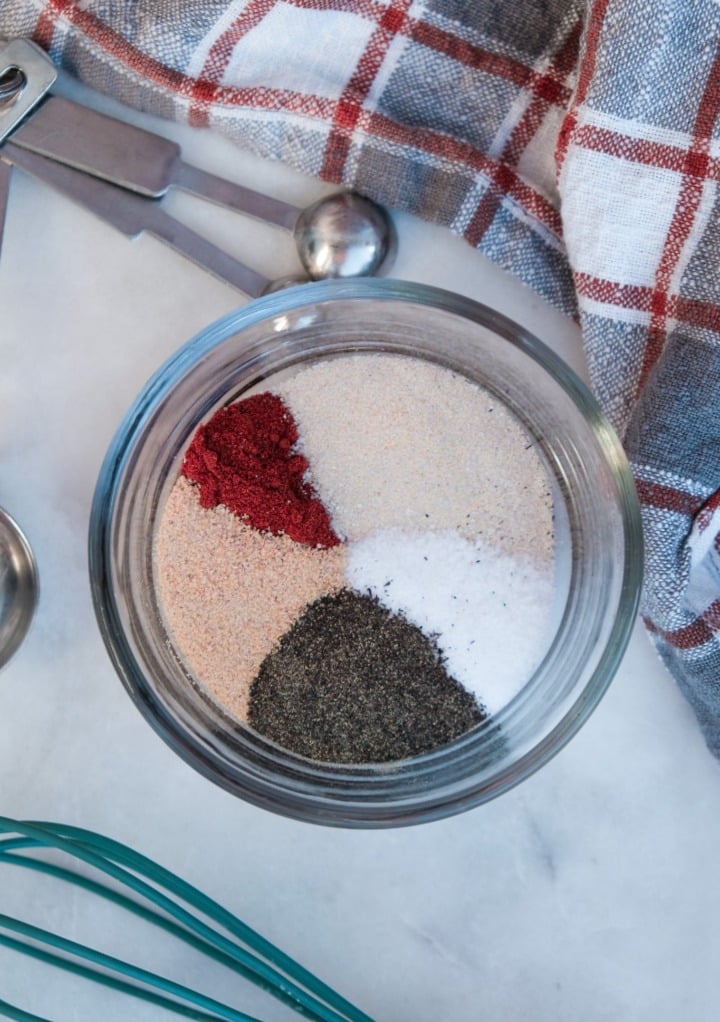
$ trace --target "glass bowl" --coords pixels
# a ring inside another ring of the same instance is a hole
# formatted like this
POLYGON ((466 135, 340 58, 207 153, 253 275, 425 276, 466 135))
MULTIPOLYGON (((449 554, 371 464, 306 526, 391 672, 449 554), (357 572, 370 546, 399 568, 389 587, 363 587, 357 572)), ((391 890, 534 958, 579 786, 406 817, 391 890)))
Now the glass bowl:
POLYGON ((642 545, 639 507, 623 448, 586 388, 557 356, 531 334, 493 310, 448 292, 403 282, 366 280, 308 284, 256 300, 209 326, 172 356, 144 388, 120 426, 102 466, 92 506, 89 541, 90 573, 95 612, 110 656, 131 698, 156 731, 183 759, 217 784, 254 804, 294 818, 337 826, 386 827, 427 821, 463 811, 498 796, 539 769, 579 730, 603 695, 622 658, 635 618, 642 574, 642 545), (392 763, 353 765, 324 764, 290 753, 232 718, 194 680, 164 627, 153 571, 153 539, 161 511, 195 429, 218 409, 279 372, 336 355, 357 352, 391 353, 429 360, 484 386, 514 414, 534 441, 552 485, 557 543, 553 636, 541 663, 519 693, 502 710, 449 744, 428 753, 392 763))

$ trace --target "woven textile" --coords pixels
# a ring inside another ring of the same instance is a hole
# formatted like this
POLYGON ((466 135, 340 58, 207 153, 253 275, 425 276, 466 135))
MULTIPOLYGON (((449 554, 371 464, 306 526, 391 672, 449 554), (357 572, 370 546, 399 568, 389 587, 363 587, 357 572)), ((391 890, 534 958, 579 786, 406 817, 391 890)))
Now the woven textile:
POLYGON ((627 447, 643 508, 647 560, 642 612, 656 647, 695 709, 711 750, 720 756, 720 161, 720 4, 712 0, 220 0, 1 0, 0 35, 33 37, 62 66, 89 84, 143 110, 221 130, 250 150, 330 181, 351 185, 389 206, 444 224, 581 323, 593 388, 627 447))

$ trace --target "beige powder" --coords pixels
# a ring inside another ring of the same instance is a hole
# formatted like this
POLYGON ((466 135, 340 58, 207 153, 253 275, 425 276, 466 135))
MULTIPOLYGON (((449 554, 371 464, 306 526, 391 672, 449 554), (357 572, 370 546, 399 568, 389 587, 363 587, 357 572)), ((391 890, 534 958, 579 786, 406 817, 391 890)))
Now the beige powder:
POLYGON ((298 544, 284 535, 276 536, 254 530, 222 506, 208 510, 200 506, 196 486, 181 476, 173 487, 161 518, 155 544, 155 564, 161 600, 170 632, 187 666, 227 710, 243 721, 247 719, 249 688, 264 658, 309 602, 343 586, 346 548, 316 549, 298 544))
POLYGON ((309 480, 331 514, 336 533, 350 540, 359 540, 377 530, 456 530, 471 542, 479 538, 507 553, 547 560, 553 552, 553 510, 547 475, 528 435, 500 401, 483 388, 446 369, 420 360, 391 355, 374 354, 343 357, 313 365, 273 389, 293 411, 301 438, 300 449, 310 462, 309 480))

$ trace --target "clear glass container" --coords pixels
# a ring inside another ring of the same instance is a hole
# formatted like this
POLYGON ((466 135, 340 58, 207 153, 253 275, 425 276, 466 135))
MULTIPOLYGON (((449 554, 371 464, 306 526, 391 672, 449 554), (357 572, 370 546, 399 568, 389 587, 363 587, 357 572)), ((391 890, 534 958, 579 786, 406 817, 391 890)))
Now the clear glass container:
POLYGON ((451 293, 400 281, 326 281, 272 294, 248 304, 205 329, 169 359, 144 388, 120 426, 101 469, 91 513, 89 545, 91 585, 97 618, 107 649, 127 691, 150 724, 177 753, 209 779, 256 805, 299 819, 337 826, 386 827, 430 820, 466 810, 499 795, 536 771, 578 731, 604 694, 622 658, 635 618, 642 574, 641 520, 634 486, 621 445, 587 389, 557 356, 531 334, 492 310, 451 293), (556 597, 554 634, 542 662, 523 688, 502 710, 455 741, 432 752, 398 762, 350 766, 318 763, 288 752, 230 717, 191 676, 164 627, 153 572, 153 537, 166 497, 178 474, 184 451, 201 421, 275 374, 316 360, 356 352, 394 353, 429 360, 482 385, 515 414, 536 444, 553 488, 556 537, 556 597))

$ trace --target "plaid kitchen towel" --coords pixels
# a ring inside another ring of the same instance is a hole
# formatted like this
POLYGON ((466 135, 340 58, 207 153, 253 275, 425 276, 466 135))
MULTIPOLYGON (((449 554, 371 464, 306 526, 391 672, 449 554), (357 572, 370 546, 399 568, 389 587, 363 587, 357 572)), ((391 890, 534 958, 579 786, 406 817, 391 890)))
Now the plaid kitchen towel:
POLYGON ((404 209, 447 226, 581 323, 593 388, 627 447, 643 508, 647 563, 641 611, 658 650, 696 711, 711 750, 720 756, 720 127, 720 5, 714 0, 72 0, 1 0, 0 35, 33 37, 62 66, 89 84, 141 109, 224 131, 244 147, 330 181, 349 184, 393 208, 404 209))

